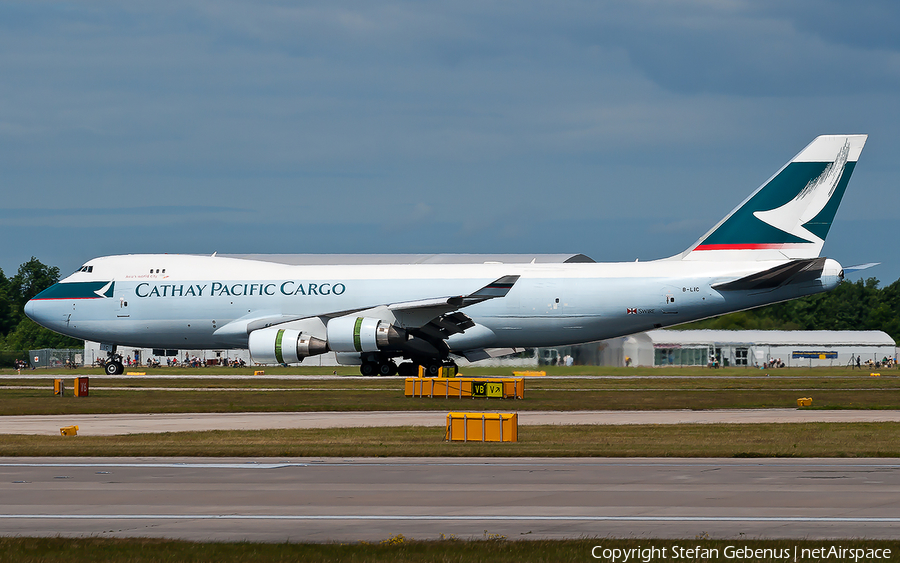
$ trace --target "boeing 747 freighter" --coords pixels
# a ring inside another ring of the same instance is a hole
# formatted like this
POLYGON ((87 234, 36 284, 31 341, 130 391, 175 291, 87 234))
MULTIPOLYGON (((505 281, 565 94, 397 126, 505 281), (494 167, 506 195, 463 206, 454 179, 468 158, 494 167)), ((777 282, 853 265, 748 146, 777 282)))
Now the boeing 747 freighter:
POLYGON ((838 286, 844 274, 840 263, 819 255, 866 138, 865 134, 819 136, 686 251, 666 259, 620 263, 597 263, 582 255, 426 255, 400 256, 250 255, 126 255, 95 258, 27 303, 25 313, 41 325, 71 337, 99 342, 110 358, 105 371, 116 375, 124 370, 116 347, 131 346, 173 350, 247 348, 258 363, 296 364, 307 357, 333 351, 342 364, 359 365, 363 375, 413 374, 420 365, 431 375, 460 356, 475 360, 509 353, 517 349, 583 343, 664 327, 822 292, 838 286))

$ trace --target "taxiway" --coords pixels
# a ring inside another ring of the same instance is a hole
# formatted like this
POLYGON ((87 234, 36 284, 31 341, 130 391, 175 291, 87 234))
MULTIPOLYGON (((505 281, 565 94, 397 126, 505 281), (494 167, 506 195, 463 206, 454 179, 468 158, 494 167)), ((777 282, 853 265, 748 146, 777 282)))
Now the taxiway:
POLYGON ((601 537, 712 538, 896 538, 900 529, 900 464, 895 460, 787 459, 547 459, 525 458, 248 459, 8 458, 0 461, 0 495, 4 499, 0 523, 2 535, 37 536, 160 537, 196 540, 305 541, 375 541, 399 534, 418 539, 432 539, 444 534, 466 539, 497 533, 511 539, 601 537))

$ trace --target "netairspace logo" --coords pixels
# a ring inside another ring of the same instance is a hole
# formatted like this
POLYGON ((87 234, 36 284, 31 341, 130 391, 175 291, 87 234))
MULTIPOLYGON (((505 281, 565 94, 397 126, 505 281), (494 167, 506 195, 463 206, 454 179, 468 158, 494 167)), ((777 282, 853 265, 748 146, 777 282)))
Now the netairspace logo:
POLYGON ((862 560, 882 560, 891 558, 891 549, 861 548, 848 548, 838 545, 817 547, 789 548, 753 548, 748 546, 704 547, 699 545, 691 546, 644 547, 628 548, 604 548, 601 544, 592 548, 591 557, 611 563, 649 563, 656 560, 676 561, 681 560, 716 560, 720 559, 740 561, 773 560, 782 560, 786 562, 795 562, 803 560, 818 560, 851 561, 856 563, 862 560))

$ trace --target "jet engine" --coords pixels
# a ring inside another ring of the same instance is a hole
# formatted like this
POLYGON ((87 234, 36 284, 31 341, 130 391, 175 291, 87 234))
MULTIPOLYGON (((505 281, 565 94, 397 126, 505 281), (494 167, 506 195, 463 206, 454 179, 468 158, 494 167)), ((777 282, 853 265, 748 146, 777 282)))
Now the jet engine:
POLYGON ((272 327, 253 331, 249 336, 249 349, 252 357, 255 362, 268 364, 299 363, 306 357, 326 353, 329 349, 327 342, 296 329, 281 329, 272 327))
POLYGON ((408 334, 404 329, 379 319, 367 317, 339 317, 330 320, 327 325, 327 340, 329 349, 338 352, 375 352, 381 349, 399 346, 405 343, 408 339, 408 334))

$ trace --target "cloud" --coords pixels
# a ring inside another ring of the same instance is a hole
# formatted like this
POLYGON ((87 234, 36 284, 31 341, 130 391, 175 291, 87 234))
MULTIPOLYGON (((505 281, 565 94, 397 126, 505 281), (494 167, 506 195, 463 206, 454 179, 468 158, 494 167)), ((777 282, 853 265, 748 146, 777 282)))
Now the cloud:
MULTIPOLYGON (((316 2, 159 1, 148 4, 93 2, 0 4, 0 181, 5 195, 1 224, 25 225, 22 209, 41 227, 65 225, 76 248, 91 248, 98 237, 112 253, 172 248, 170 234, 208 242, 221 252, 269 251, 273 238, 330 236, 329 248, 344 251, 546 252, 582 250, 534 236, 529 224, 580 225, 569 240, 603 239, 618 248, 622 234, 599 226, 609 222, 666 234, 691 221, 712 225, 816 135, 829 132, 867 132, 872 134, 838 217, 865 218, 875 200, 883 210, 900 205, 896 189, 898 57, 895 3, 688 1, 522 3, 316 2), (394 237, 389 234, 441 222, 436 236, 394 237), (118 236, 122 226, 140 226, 147 240, 118 236), (362 239, 350 225, 368 226, 362 239)), ((657 249, 632 246, 622 255, 656 256, 657 249)))
POLYGON ((0 209, 0 223, 6 226, 74 226, 101 223, 107 227, 118 226, 129 226, 149 224, 157 225, 178 222, 193 221, 199 218, 205 219, 216 217, 222 220, 227 220, 228 216, 235 217, 242 215, 246 218, 246 211, 238 208, 210 206, 169 206, 153 205, 134 207, 108 207, 99 205, 95 207, 75 208, 10 208, 0 209))

